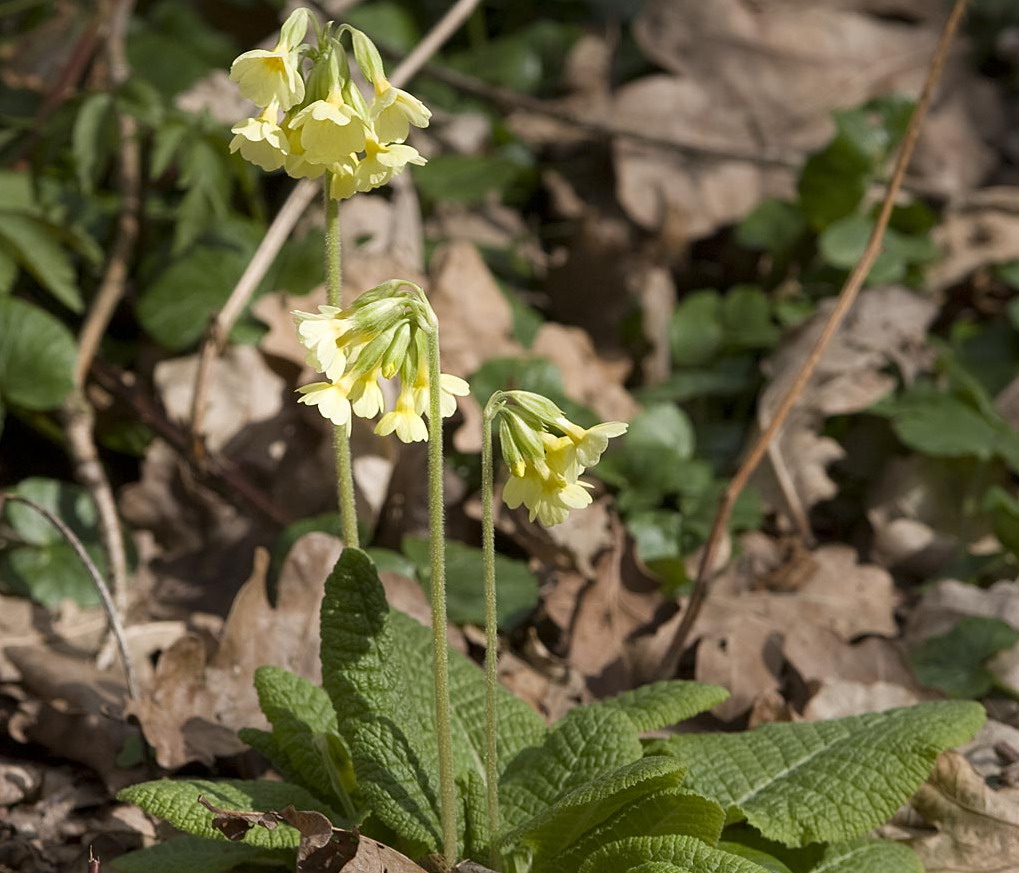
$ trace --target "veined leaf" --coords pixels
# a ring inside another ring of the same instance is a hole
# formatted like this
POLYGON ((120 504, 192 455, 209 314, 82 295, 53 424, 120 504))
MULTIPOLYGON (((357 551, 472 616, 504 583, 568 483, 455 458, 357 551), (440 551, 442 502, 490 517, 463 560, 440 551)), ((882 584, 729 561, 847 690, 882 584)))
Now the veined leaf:
POLYGON ((172 838, 164 842, 147 848, 122 855, 109 862, 113 868, 121 873, 211 873, 226 873, 241 865, 267 865, 292 866, 294 854, 293 850, 260 848, 243 842, 235 843, 186 835, 172 838))
POLYGON ((94 187, 95 175, 99 165, 100 154, 104 151, 102 139, 105 132, 104 127, 109 118, 113 100, 109 93, 99 92, 90 95, 83 101, 76 116, 72 134, 72 151, 75 161, 79 184, 84 194, 92 194, 94 187))
POLYGON ((629 837, 646 836, 683 835, 695 837, 710 845, 716 845, 725 822, 725 812, 718 804, 679 788, 670 788, 643 795, 615 813, 602 824, 590 830, 564 851, 547 857, 537 856, 535 863, 535 873, 575 873, 589 856, 603 846, 629 837))
POLYGON ((723 687, 688 681, 674 680, 656 682, 633 689, 591 705, 595 707, 613 708, 623 712, 630 720, 637 731, 643 733, 671 726, 711 709, 729 697, 729 692, 723 687))
POLYGON ((741 814, 765 836, 788 845, 855 839, 887 819, 923 782, 941 750, 969 740, 984 721, 984 712, 978 704, 963 702, 938 702, 824 722, 797 724, 770 724, 744 733, 673 736, 664 746, 688 767, 686 786, 741 814))
MULTIPOLYGON (((265 666, 256 670, 255 683, 261 709, 273 727, 273 743, 278 755, 285 760, 285 768, 298 782, 311 790, 324 801, 335 803, 336 799, 345 799, 344 806, 350 811, 349 793, 354 785, 352 770, 347 785, 343 784, 343 771, 332 773, 335 764, 327 758, 327 738, 331 736, 340 744, 336 716, 330 699, 326 691, 303 678, 278 667, 265 666)), ((349 753, 345 762, 349 767, 349 753)))
POLYGON ((655 861, 657 862, 647 862, 631 869, 628 873, 690 873, 689 868, 677 866, 667 862, 655 861))
MULTIPOLYGON (((162 779, 129 786, 118 793, 118 800, 135 804, 151 814, 165 820, 178 829, 196 836, 226 841, 226 837, 212 825, 214 814, 197 802, 200 794, 214 805, 224 809, 250 811, 281 810, 291 804, 300 810, 314 810, 329 816, 332 812, 303 788, 288 783, 267 781, 180 779, 162 779)), ((246 845, 274 849, 297 847, 300 836, 297 829, 281 824, 272 830, 255 826, 243 837, 246 845)))
POLYGON ((918 857, 906 845, 889 841, 864 838, 847 843, 838 844, 827 847, 819 864, 811 869, 810 873, 897 873, 924 873, 924 868, 918 857))
POLYGON ((350 748, 360 791, 377 817, 399 835, 424 850, 434 850, 440 845, 437 791, 432 779, 438 768, 433 716, 423 710, 412 679, 396 653, 393 628, 385 595, 369 557, 358 549, 346 548, 328 579, 321 609, 321 652, 324 686, 336 710, 339 732, 350 748))
POLYGON ((657 862, 671 864, 695 873, 768 873, 764 868, 751 861, 714 848, 700 840, 687 836, 661 836, 657 837, 637 837, 625 839, 607 845, 590 856, 581 868, 580 873, 624 873, 641 868, 642 864, 657 862))
POLYGON ((528 846, 535 854, 554 852, 568 847, 587 831, 601 824, 610 816, 647 794, 678 786, 682 782, 683 768, 676 762, 664 757, 647 757, 611 772, 605 773, 570 792, 504 837, 501 842, 508 846, 528 846))
POLYGON ((582 707, 570 712, 555 726, 541 746, 524 750, 506 766, 501 779, 500 790, 504 828, 513 830, 548 809, 567 794, 610 771, 639 760, 642 756, 640 741, 631 721, 623 712, 612 708, 582 707))

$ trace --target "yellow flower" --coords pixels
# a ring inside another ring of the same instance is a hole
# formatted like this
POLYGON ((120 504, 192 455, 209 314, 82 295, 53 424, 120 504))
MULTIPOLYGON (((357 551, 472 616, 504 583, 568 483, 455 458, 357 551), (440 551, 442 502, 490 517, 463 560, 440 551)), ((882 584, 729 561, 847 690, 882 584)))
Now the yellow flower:
POLYGON ((357 186, 356 169, 359 163, 357 157, 351 154, 342 161, 337 162, 330 167, 331 172, 329 194, 331 199, 342 201, 350 197, 359 190, 357 186))
POLYGON ((246 52, 235 58, 228 77, 238 85, 242 95, 260 107, 266 107, 275 101, 284 112, 304 99, 305 85, 298 66, 299 61, 298 54, 280 42, 272 51, 258 49, 246 52))
POLYGON ((278 109, 276 103, 271 103, 258 117, 246 119, 233 127, 232 131, 235 135, 231 141, 229 148, 231 153, 239 151, 244 159, 267 171, 272 171, 281 168, 289 151, 289 143, 283 130, 276 122, 278 109))
POLYGON ((573 445, 576 462, 582 469, 595 466, 606 449, 610 439, 626 433, 628 426, 625 422, 611 421, 598 424, 587 430, 571 422, 563 416, 554 420, 553 424, 563 431, 573 445))
POLYGON ((381 374, 381 369, 375 369, 358 377, 354 383, 350 394, 354 413, 363 418, 373 418, 385 408, 384 396, 378 381, 381 374))
POLYGON ((584 483, 570 482, 554 472, 545 477, 529 464, 522 476, 511 475, 503 490, 503 499, 510 509, 515 509, 523 503, 529 510, 529 518, 532 522, 537 518, 546 528, 566 521, 571 509, 584 508, 593 501, 586 488, 592 487, 584 483))
POLYGON ((410 124, 423 129, 428 126, 431 112, 420 100, 407 92, 392 86, 387 79, 381 77, 375 82, 376 94, 369 111, 376 137, 382 143, 402 143, 408 138, 410 124))
MULTIPOLYGON (((443 418, 448 417, 454 414, 457 406, 456 397, 469 395, 470 389, 468 383, 461 378, 450 374, 440 374, 440 411, 443 418)), ((419 414, 428 415, 430 400, 430 391, 427 376, 427 368, 421 368, 412 388, 414 396, 415 408, 419 414), (424 379, 419 378, 422 369, 424 370, 424 379)))
POLYGON ((415 408, 413 390, 404 385, 397 399, 395 409, 383 415, 375 429, 375 433, 381 435, 387 435, 395 431, 399 439, 406 443, 428 440, 428 431, 424 421, 415 408))
POLYGON ((423 165, 427 162, 414 148, 404 145, 384 145, 370 136, 365 143, 365 157, 358 163, 354 172, 357 191, 366 192, 385 185, 396 175, 404 170, 407 164, 423 165))
POLYGON ((290 149, 284 160, 284 168, 287 174, 295 179, 304 178, 316 179, 322 176, 327 169, 324 165, 311 162, 307 157, 301 141, 301 133, 285 122, 283 128, 290 149))
POLYGON ((291 127, 300 130, 301 144, 306 153, 306 160, 326 166, 345 159, 347 155, 361 150, 365 147, 366 133, 365 124, 350 107, 346 106, 338 92, 333 92, 327 99, 314 101, 299 112, 291 122, 291 127))
POLYGON ((301 343, 308 349, 308 363, 327 376, 332 381, 338 380, 346 368, 347 358, 344 352, 345 338, 352 328, 351 322, 340 317, 341 310, 335 306, 319 306, 319 314, 296 311, 292 313, 296 323, 301 343))
POLYGON ((338 382, 318 382, 303 386, 297 389, 301 396, 298 402, 310 406, 317 406, 322 415, 338 427, 345 427, 349 433, 351 418, 351 404, 349 400, 350 380, 342 380, 338 382))

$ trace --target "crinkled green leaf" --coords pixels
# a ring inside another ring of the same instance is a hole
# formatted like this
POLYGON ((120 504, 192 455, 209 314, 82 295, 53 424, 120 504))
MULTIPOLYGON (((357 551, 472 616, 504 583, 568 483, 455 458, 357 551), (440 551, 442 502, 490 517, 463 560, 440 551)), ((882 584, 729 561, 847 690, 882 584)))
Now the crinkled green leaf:
POLYGON ((889 841, 864 838, 847 843, 837 844, 827 847, 819 864, 811 869, 810 873, 924 873, 924 866, 910 848, 903 844, 889 841))
POLYGON ((353 772, 345 785, 342 778, 343 772, 336 772, 336 763, 328 756, 327 745, 330 736, 341 745, 335 712, 328 694, 324 690, 305 679, 278 667, 264 666, 256 670, 255 683, 261 709, 273 727, 272 736, 277 754, 284 759, 286 772, 322 799, 335 805, 338 792, 349 792, 353 787, 353 772))
POLYGON ((922 784, 940 751, 971 739, 984 721, 984 711, 978 704, 963 702, 936 702, 825 722, 794 724, 768 724, 747 733, 683 735, 674 736, 664 745, 688 767, 686 786, 745 816, 765 836, 789 845, 802 845, 808 842, 853 840, 886 820, 922 784))
POLYGON ((657 862, 648 862, 632 868, 627 873, 692 873, 688 868, 679 866, 666 862, 655 861, 657 862))
POLYGON ((571 711, 554 727, 541 746, 526 749, 509 762, 502 774, 500 786, 502 820, 505 831, 513 830, 548 809, 557 801, 573 790, 584 786, 608 772, 639 760, 642 756, 642 747, 632 722, 622 711, 613 708, 581 707, 571 711))
POLYGON ((40 308, 16 298, 0 297, 0 396, 6 404, 37 410, 51 409, 60 405, 73 387, 73 373, 76 357, 76 348, 73 336, 61 322, 40 308))
POLYGON ((26 213, 0 210, 0 246, 58 300, 74 312, 81 312, 83 304, 74 266, 60 240, 61 234, 60 229, 35 216, 26 213))
POLYGON ((507 846, 527 846, 536 853, 553 853, 569 846, 587 831, 603 823, 608 817, 647 794, 678 786, 682 782, 683 770, 677 761, 664 757, 647 757, 612 771, 605 772, 563 796, 550 806, 516 828, 500 841, 507 846))
MULTIPOLYGON (((119 800, 137 805, 147 812, 165 820, 178 829, 196 836, 226 841, 226 837, 211 825, 215 814, 197 802, 200 794, 212 804, 222 809, 248 811, 282 810, 289 805, 301 810, 314 810, 329 816, 332 812, 303 788, 287 783, 262 780, 257 781, 186 779, 162 779, 129 786, 117 794, 119 800)), ((243 841, 247 845, 276 849, 296 847, 299 841, 299 831, 287 825, 281 824, 272 830, 257 826, 248 831, 243 841)))
POLYGON ((990 692, 994 685, 994 675, 985 665, 988 659, 1000 651, 1010 648, 1019 641, 1019 632, 1002 620, 984 616, 969 616, 963 618, 947 633, 928 639, 912 650, 911 659, 918 678, 924 685, 942 690, 950 696, 958 698, 978 698, 990 692))
POLYGON ((676 865, 693 873, 768 873, 765 869, 751 861, 717 849, 698 839, 687 836, 630 837, 610 844, 590 855, 581 868, 580 873, 625 873, 642 864, 653 862, 662 862, 676 865))
POLYGON ((671 788, 642 795, 589 831, 564 851, 554 854, 539 855, 535 861, 535 873, 575 873, 589 856, 603 846, 627 838, 641 836, 683 835, 695 837, 710 845, 716 845, 725 822, 725 812, 718 804, 679 788, 671 788))
POLYGON ((770 873, 792 873, 789 867, 778 859, 762 850, 734 842, 722 841, 717 844, 717 848, 746 859, 758 864, 770 873))
POLYGON ((351 751, 359 789, 376 816, 401 837, 424 849, 435 850, 440 844, 436 786, 433 781, 438 766, 433 716, 421 706, 422 697, 408 665, 397 653, 392 622, 382 586, 368 556, 357 549, 346 548, 327 580, 321 611, 321 650, 323 683, 337 714, 339 732, 351 751))
POLYGON ((709 710, 729 697, 729 692, 722 687, 695 682, 676 680, 665 680, 644 685, 591 705, 595 707, 613 708, 622 711, 630 720, 637 732, 644 733, 672 726, 696 715, 709 710))
POLYGON ((241 865, 293 866, 294 852, 289 849, 266 849, 244 843, 228 842, 186 835, 172 838, 160 844, 122 855, 108 862, 113 869, 122 873, 199 873, 226 873, 241 865))

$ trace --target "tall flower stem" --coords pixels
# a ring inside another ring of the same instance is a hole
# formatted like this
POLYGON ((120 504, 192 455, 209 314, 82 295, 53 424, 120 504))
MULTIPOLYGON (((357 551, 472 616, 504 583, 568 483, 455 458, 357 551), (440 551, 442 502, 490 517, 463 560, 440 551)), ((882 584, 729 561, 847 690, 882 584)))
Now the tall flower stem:
POLYGON ((498 659, 498 635, 496 599, 494 524, 494 497, 493 420, 498 411, 498 395, 493 395, 484 411, 482 430, 482 454, 481 458, 483 567, 485 606, 486 650, 485 661, 486 689, 485 711, 487 811, 489 837, 491 841, 490 864, 497 868, 499 860, 495 841, 500 822, 498 788, 498 764, 496 702, 498 659))
POLYGON ((434 677, 439 766, 440 808, 444 856, 451 866, 457 859, 457 821, 448 672, 443 479, 443 457, 439 335, 434 313, 430 313, 430 323, 428 332, 429 407, 428 471, 432 625, 434 661, 434 677))
MULTIPOLYGON (((350 443, 349 425, 345 427, 334 426, 334 442, 338 503, 340 512, 342 536, 346 546, 357 548, 359 543, 350 443)), ((327 301, 330 306, 343 307, 342 287, 342 256, 339 211, 339 202, 329 196, 330 173, 325 175, 324 199, 326 219, 325 246, 327 301)))

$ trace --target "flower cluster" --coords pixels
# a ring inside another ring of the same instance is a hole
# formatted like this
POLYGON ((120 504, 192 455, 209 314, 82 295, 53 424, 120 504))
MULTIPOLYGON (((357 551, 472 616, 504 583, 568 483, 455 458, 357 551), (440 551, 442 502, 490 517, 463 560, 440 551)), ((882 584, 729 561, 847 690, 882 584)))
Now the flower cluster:
POLYGON ((610 439, 626 432, 627 424, 616 421, 605 422, 586 429, 569 420, 561 408, 543 396, 531 392, 514 390, 502 392, 498 399, 498 417, 500 445, 511 475, 503 491, 503 499, 511 509, 523 504, 528 508, 530 520, 538 519, 543 525, 550 526, 564 522, 571 509, 583 508, 591 503, 590 485, 578 479, 584 470, 597 464, 610 439))
POLYGON ((425 159, 412 147, 404 144, 411 126, 427 127, 431 113, 418 98, 392 85, 386 77, 377 47, 363 33, 348 25, 320 28, 316 47, 303 43, 311 18, 307 10, 299 7, 286 20, 274 49, 243 52, 232 64, 229 78, 237 83, 243 96, 255 103, 262 112, 235 125, 230 149, 268 172, 282 168, 293 178, 318 178, 329 172, 329 194, 338 200, 385 185, 409 164, 424 165, 425 159), (349 32, 357 65, 375 92, 369 105, 350 76, 346 52, 339 38, 349 32))
MULTIPOLYGON (((374 430, 379 435, 394 433, 406 443, 428 440, 428 430, 422 416, 428 414, 430 388, 429 369, 429 335, 434 329, 434 316, 418 285, 394 279, 364 293, 347 309, 320 305, 318 313, 293 312, 299 336, 308 353, 308 363, 326 376, 326 380, 299 387, 300 403, 317 407, 323 416, 349 433, 352 414, 368 419, 383 413, 374 430), (394 407, 387 411, 380 381, 398 376, 401 385, 394 407)), ((448 374, 440 375, 441 416, 450 417, 456 409, 456 397, 466 395, 470 389, 464 380, 448 374)))

